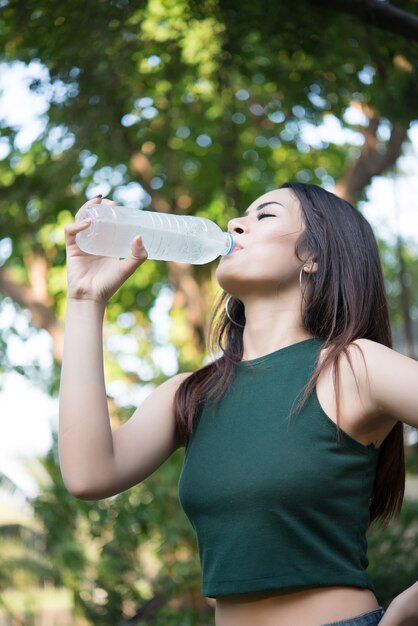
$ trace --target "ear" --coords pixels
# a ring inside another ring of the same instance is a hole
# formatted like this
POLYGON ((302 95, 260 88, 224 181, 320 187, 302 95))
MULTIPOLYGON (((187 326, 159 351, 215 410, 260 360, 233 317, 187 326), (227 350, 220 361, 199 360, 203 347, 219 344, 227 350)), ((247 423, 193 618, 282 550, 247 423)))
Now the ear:
POLYGON ((316 257, 313 258, 306 261, 303 267, 304 272, 308 274, 313 274, 317 272, 318 270, 318 264, 316 261, 316 257))

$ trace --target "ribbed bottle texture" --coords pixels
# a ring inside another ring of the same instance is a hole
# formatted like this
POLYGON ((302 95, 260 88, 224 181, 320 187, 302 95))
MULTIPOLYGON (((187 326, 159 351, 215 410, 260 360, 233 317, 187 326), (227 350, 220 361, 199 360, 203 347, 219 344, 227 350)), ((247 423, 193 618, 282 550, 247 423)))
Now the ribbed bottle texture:
POLYGON ((93 221, 88 228, 77 234, 76 241, 82 251, 92 254, 120 258, 125 258, 129 255, 134 237, 140 234, 149 259, 196 264, 208 263, 219 256, 228 254, 233 248, 233 238, 231 234, 222 231, 220 227, 209 219, 195 216, 185 216, 153 212, 120 206, 104 204, 99 204, 80 209, 75 217, 76 223, 88 218, 93 221))

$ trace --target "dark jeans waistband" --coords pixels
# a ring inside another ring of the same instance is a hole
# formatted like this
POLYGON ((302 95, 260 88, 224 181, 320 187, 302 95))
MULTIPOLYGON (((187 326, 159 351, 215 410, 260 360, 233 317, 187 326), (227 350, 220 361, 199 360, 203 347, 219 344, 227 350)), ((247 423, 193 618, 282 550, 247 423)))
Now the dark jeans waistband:
POLYGON ((377 626, 383 617, 384 613, 383 607, 378 608, 348 619, 330 623, 322 625, 325 626, 377 626))

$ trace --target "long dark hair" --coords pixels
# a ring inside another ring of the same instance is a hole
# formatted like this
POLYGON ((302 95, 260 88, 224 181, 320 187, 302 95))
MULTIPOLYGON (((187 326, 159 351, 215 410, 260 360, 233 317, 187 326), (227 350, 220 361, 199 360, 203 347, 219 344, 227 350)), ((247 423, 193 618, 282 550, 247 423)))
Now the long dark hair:
MULTIPOLYGON (((306 303, 303 312, 303 324, 312 335, 322 339, 327 352, 321 363, 317 362, 315 370, 305 389, 300 405, 304 403, 315 388, 320 375, 327 366, 334 364, 334 381, 337 403, 337 428, 339 433, 338 407, 340 398, 338 374, 340 358, 344 353, 352 367, 348 348, 355 339, 366 338, 392 348, 391 332, 383 276, 377 243, 371 227, 362 214, 346 201, 315 185, 289 182, 280 187, 290 189, 300 202, 305 228, 295 245, 295 253, 302 262, 301 252, 313 255, 318 264, 318 271, 310 276, 309 290, 305 293, 306 303)), ((183 446, 192 434, 196 414, 205 399, 216 404, 229 388, 235 369, 235 364, 243 358, 243 328, 231 322, 224 311, 228 293, 222 292, 213 310, 208 333, 209 354, 222 354, 189 376, 179 387, 174 398, 177 436, 183 446)), ((378 519, 383 525, 400 512, 404 495, 405 473, 403 424, 399 420, 387 436, 381 446, 370 508, 370 524, 378 519)), ((230 315, 238 324, 245 325, 244 305, 234 297, 229 304, 230 315)))

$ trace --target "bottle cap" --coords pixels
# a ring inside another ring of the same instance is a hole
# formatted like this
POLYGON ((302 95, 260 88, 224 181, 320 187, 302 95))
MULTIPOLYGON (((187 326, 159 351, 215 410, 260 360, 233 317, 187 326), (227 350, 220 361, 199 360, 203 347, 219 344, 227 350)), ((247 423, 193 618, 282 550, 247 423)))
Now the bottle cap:
POLYGON ((226 242, 227 250, 223 255, 225 256, 231 252, 234 246, 234 239, 232 234, 230 233, 225 233, 226 237, 227 235, 226 242))

